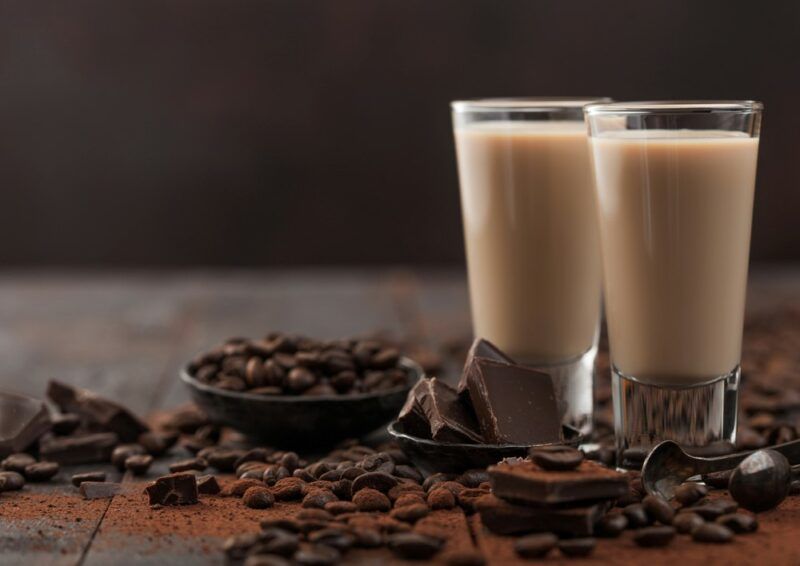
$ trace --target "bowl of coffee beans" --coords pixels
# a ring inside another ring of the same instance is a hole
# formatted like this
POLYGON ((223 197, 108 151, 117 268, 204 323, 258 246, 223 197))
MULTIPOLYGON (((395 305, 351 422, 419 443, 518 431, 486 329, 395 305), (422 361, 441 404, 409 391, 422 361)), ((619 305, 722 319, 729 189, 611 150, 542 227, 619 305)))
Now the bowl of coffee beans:
POLYGON ((180 377, 189 388, 195 401, 214 421, 276 446, 324 446, 352 437, 361 437, 384 425, 395 417, 402 406, 410 388, 424 373, 420 366, 400 353, 396 347, 382 340, 367 339, 318 340, 302 336, 273 332, 260 339, 232 338, 198 356, 184 367, 180 377))

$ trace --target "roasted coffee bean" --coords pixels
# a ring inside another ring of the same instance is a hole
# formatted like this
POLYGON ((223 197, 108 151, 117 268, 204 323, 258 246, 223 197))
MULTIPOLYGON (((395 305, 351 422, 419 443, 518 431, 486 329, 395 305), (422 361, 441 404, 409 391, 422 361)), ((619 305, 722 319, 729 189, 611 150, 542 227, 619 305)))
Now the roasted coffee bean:
POLYGON ((623 510, 623 512, 628 521, 629 528, 638 528, 647 526, 652 522, 646 510, 643 505, 638 503, 626 506, 623 510))
POLYGON ((332 386, 325 382, 321 382, 314 385, 308 389, 304 391, 303 395, 312 396, 332 396, 337 394, 336 390, 332 386))
POLYGON ((606 446, 600 446, 585 453, 584 457, 589 460, 597 461, 609 467, 613 467, 616 459, 616 454, 614 449, 606 446))
POLYGON ((271 529, 262 531, 260 535, 260 541, 256 550, 260 554, 276 554, 285 557, 289 557, 293 555, 299 547, 299 537, 294 533, 289 532, 283 529, 271 529))
POLYGON ((620 513, 606 514, 598 523, 595 527, 596 535, 607 538, 613 538, 618 536, 628 527, 628 520, 626 516, 620 513))
POLYGON ((242 499, 245 506, 256 509, 265 509, 273 506, 275 502, 275 498, 268 488, 255 486, 247 489, 244 493, 242 499))
POLYGON ((576 538, 570 539, 559 540, 558 547, 562 554, 569 557, 583 557, 588 556, 593 552, 596 545, 596 539, 592 538, 576 538))
POLYGON ((723 471, 710 473, 702 476, 703 482, 709 487, 716 489, 726 489, 733 471, 731 470, 725 470, 723 471))
POLYGON ((668 502, 662 498, 656 495, 649 495, 643 498, 642 504, 646 511, 649 517, 665 525, 671 524, 675 514, 674 510, 668 502))
POLYGON ((302 500, 302 506, 306 508, 318 508, 322 509, 327 503, 338 500, 337 496, 327 489, 319 488, 311 488, 302 500))
POLYGON ((23 474, 28 482, 42 482, 47 481, 54 477, 59 472, 59 464, 55 462, 36 462, 26 466, 23 474))
POLYGON ((217 480, 215 476, 211 475, 205 475, 197 477, 197 485, 198 493, 205 494, 211 494, 211 495, 220 493, 221 489, 217 480))
POLYGON ((552 446, 535 447, 530 450, 529 454, 534 463, 546 470, 558 471, 575 469, 583 460, 583 454, 580 450, 567 446, 556 445, 552 446))
POLYGON ((395 465, 390 455, 383 452, 366 457, 356 465, 368 472, 382 472, 391 475, 394 471, 395 465))
POLYGON ((352 499, 352 482, 346 479, 342 479, 335 482, 333 482, 330 488, 331 490, 339 499, 348 500, 352 499))
POLYGON ((300 367, 295 367, 289 371, 286 382, 288 388, 292 393, 299 394, 304 392, 313 386, 316 382, 316 377, 310 370, 300 367))
POLYGON ((334 516, 329 512, 323 509, 317 508, 303 508, 298 511, 295 516, 298 520, 324 522, 328 522, 334 520, 334 516))
POLYGON ((370 528, 352 528, 351 531, 355 539, 354 545, 361 548, 377 548, 383 545, 383 538, 379 532, 370 528))
POLYGON ((476 501, 490 492, 477 488, 468 488, 461 491, 455 496, 458 504, 467 514, 471 514, 476 511, 475 506, 476 501))
POLYGON ((742 513, 732 513, 723 515, 717 518, 715 522, 728 528, 738 534, 750 533, 755 532, 758 528, 758 521, 754 516, 742 513))
POLYGON ((279 464, 285 468, 291 473, 291 472, 299 467, 300 458, 297 453, 293 452, 285 452, 281 458, 279 464))
POLYGON ((179 461, 169 465, 169 469, 171 473, 176 473, 190 471, 204 471, 208 466, 208 462, 201 458, 191 458, 185 460, 179 461))
POLYGON ((430 507, 435 510, 444 509, 451 509, 455 507, 456 501, 455 497, 452 492, 444 488, 436 488, 427 493, 427 502, 430 507))
POLYGON ((132 474, 137 476, 145 474, 149 469, 153 461, 153 456, 146 454, 139 454, 130 456, 125 460, 124 465, 125 469, 131 471, 132 474))
POLYGON ((266 462, 268 457, 273 453, 272 450, 262 447, 257 447, 245 451, 234 463, 234 469, 238 469, 239 466, 247 462, 266 462))
POLYGON ((438 484, 437 487, 447 489, 456 496, 462 491, 467 488, 461 484, 457 482, 453 481, 446 481, 438 484))
POLYGON ((235 497, 242 497, 247 490, 252 487, 262 487, 264 486, 263 482, 253 479, 237 479, 226 486, 223 491, 223 495, 235 497))
POLYGON ((558 537, 551 533, 537 533, 518 538, 514 543, 514 549, 517 555, 523 558, 529 559, 542 558, 553 550, 558 543, 558 537))
POLYGON ((15 453, 8 456, 0 462, 0 466, 3 470, 12 471, 20 473, 24 473, 26 467, 31 464, 36 463, 36 459, 31 455, 24 453, 15 453))
POLYGON ((694 482, 688 482, 679 486, 675 491, 675 500, 682 505, 686 506, 691 505, 698 501, 707 495, 708 491, 705 485, 694 482))
POLYGON ((292 566, 291 562, 285 558, 274 554, 254 554, 247 557, 242 566, 292 566))
POLYGON ((143 433, 138 437, 137 442, 150 454, 155 457, 159 457, 165 454, 171 448, 175 445, 179 438, 179 434, 173 431, 163 432, 148 431, 143 433))
POLYGON ((623 451, 622 456, 622 467, 626 468, 640 470, 648 454, 648 450, 645 448, 634 447, 636 448, 629 448, 623 451))
POLYGON ((331 386, 339 393, 346 393, 351 391, 357 380, 357 376, 355 372, 351 370, 346 370, 338 373, 333 376, 330 381, 331 386))
POLYGON ((334 515, 339 515, 345 513, 352 513, 357 511, 358 507, 353 503, 349 501, 334 501, 326 504, 324 508, 325 510, 334 515))
POLYGON ((352 502, 356 504, 360 511, 389 511, 391 508, 391 503, 387 496, 377 490, 366 487, 354 493, 352 502))
POLYGON ((416 533, 409 532, 391 535, 387 539, 387 543, 390 550, 401 558, 412 560, 427 560, 439 552, 442 546, 442 541, 436 538, 416 533))
POLYGON ((398 520, 410 523, 414 523, 420 519, 428 515, 430 511, 429 507, 423 503, 416 503, 418 504, 413 504, 396 508, 391 511, 390 516, 398 520))
POLYGON ((66 436, 72 434, 81 424, 81 419, 77 414, 71 413, 59 413, 51 417, 51 431, 55 434, 61 436, 66 436))
POLYGON ((420 493, 413 493, 409 492, 403 494, 394 501, 394 507, 396 508, 411 505, 420 504, 427 505, 425 500, 420 493))
POLYGON ((350 533, 339 528, 325 528, 310 533, 307 538, 310 543, 319 544, 335 548, 340 551, 344 552, 355 544, 355 537, 350 533))
POLYGON ((14 491, 22 489, 25 484, 25 479, 23 475, 17 472, 8 470, 10 471, 0 471, 0 492, 14 491))
POLYGON ((729 490, 731 495, 739 505, 753 512, 762 512, 773 508, 780 504, 787 496, 792 478, 791 467, 786 457, 776 451, 767 449, 758 451, 745 458, 736 468, 730 477, 729 490))
POLYGON ((203 456, 210 466, 222 472, 233 472, 235 469, 235 464, 244 454, 243 450, 238 450, 219 448, 213 448, 208 454, 203 456))
POLYGON ((426 478, 422 485, 423 489, 427 492, 435 485, 446 481, 450 481, 454 480, 456 476, 454 474, 440 473, 435 473, 426 478))
POLYGON ((373 355, 369 363, 370 367, 376 369, 388 369, 394 367, 399 360, 400 354, 398 350, 393 348, 384 348, 373 355))
POLYGON ((106 472, 102 471, 97 471, 93 472, 89 472, 77 474, 72 475, 71 482, 75 487, 79 487, 81 483, 88 481, 97 482, 105 482, 107 477, 106 472))
POLYGON ((230 537, 224 541, 222 548, 227 557, 231 560, 242 560, 249 549, 259 542, 259 534, 255 533, 245 533, 230 537))
POLYGON ((651 526, 637 529, 634 534, 633 539, 636 544, 643 547, 663 547, 670 543, 674 538, 677 530, 671 526, 651 526))
POLYGON ((123 471, 125 470, 125 462, 129 456, 144 454, 147 452, 142 445, 130 443, 132 444, 121 444, 114 448, 111 455, 111 462, 118 470, 123 471))
POLYGON ((489 475, 486 469, 472 469, 463 473, 454 480, 469 488, 478 488, 482 483, 491 481, 489 475))
POLYGON ((707 522, 694 529, 691 533, 692 539, 698 542, 719 543, 726 543, 731 541, 734 535, 733 531, 727 527, 716 523, 707 522))
POLYGON ((455 550, 442 557, 447 566, 485 566, 486 560, 480 552, 476 550, 455 550))
POLYGON ((407 482, 403 483, 399 483, 388 491, 387 494, 392 501, 397 500, 401 496, 408 493, 424 496, 425 493, 421 486, 414 483, 407 482))
POLYGON ((301 479, 306 482, 313 482, 316 478, 310 473, 306 469, 300 468, 293 471, 292 476, 301 479))
POLYGON ((795 480, 791 482, 789 489, 789 495, 793 496, 798 495, 800 495, 800 480, 795 480))
POLYGON ((422 474, 419 471, 412 467, 407 465, 396 465, 394 469, 393 475, 397 477, 411 480, 416 483, 421 484, 423 480, 422 474))
POLYGON ((388 492, 391 488, 397 485, 398 481, 396 478, 388 474, 381 472, 369 472, 359 476, 353 481, 352 490, 355 493, 365 488, 369 488, 377 490, 384 493, 388 492))
POLYGON ((736 511, 736 505, 734 502, 731 509, 731 502, 722 500, 715 500, 715 501, 699 504, 686 508, 688 510, 701 516, 704 520, 711 521, 724 514, 730 513, 736 511))
POLYGON ((326 472, 321 475, 319 479, 327 481, 337 481, 342 478, 343 470, 335 469, 326 472))
POLYGON ((677 514, 673 521, 672 526, 676 529, 678 533, 685 534, 689 534, 696 528, 704 523, 706 521, 699 515, 692 512, 682 512, 677 514))
POLYGON ((341 558, 340 552, 334 548, 324 545, 316 545, 299 550, 293 555, 293 563, 301 566, 329 566, 337 563, 341 558))
POLYGON ((299 500, 303 497, 306 483, 297 478, 290 477, 282 479, 276 482, 272 488, 272 491, 277 501, 295 501, 299 500))

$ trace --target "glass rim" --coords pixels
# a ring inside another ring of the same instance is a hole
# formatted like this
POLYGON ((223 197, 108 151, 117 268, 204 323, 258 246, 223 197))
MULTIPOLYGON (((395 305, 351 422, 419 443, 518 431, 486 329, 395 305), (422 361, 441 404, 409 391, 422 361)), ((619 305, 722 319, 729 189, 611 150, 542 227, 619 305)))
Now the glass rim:
POLYGON ((592 103, 585 106, 584 111, 587 116, 599 115, 664 114, 704 114, 727 113, 752 113, 761 112, 764 108, 763 103, 753 100, 662 100, 658 101, 643 101, 599 103, 592 103))
POLYGON ((570 110, 581 110, 590 104, 597 103, 605 104, 613 102, 611 98, 607 97, 495 97, 489 98, 468 99, 451 101, 450 105, 453 112, 459 113, 475 111, 482 112, 496 112, 500 113, 507 112, 546 112, 570 110))

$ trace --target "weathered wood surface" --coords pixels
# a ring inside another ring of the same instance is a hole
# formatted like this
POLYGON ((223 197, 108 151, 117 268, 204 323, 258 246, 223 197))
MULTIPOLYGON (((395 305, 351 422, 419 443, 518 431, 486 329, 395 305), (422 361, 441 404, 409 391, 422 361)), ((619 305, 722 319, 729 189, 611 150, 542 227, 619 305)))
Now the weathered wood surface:
MULTIPOLYGON (((0 276, 0 387, 41 397, 48 379, 55 376, 123 401, 142 414, 182 402, 188 397, 177 379, 177 371, 189 357, 217 341, 232 335, 258 335, 272 328, 329 337, 384 330, 401 337, 411 333, 435 344, 469 332, 467 293, 462 274, 445 272, 420 276, 407 272, 331 271, 261 272, 166 274, 7 274, 0 276)), ((227 535, 257 526, 257 517, 280 511, 249 511, 255 515, 245 528, 239 518, 211 534, 200 516, 168 536, 149 536, 129 526, 136 520, 159 521, 159 513, 149 511, 138 491, 106 501, 83 502, 68 481, 73 470, 64 470, 56 484, 26 487, 25 492, 0 496, 0 564, 222 564, 219 542, 227 535), (46 507, 48 492, 64 495, 54 507, 46 507), (138 498, 140 505, 127 505, 138 498)), ((756 271, 750 287, 749 309, 756 312, 788 305, 800 306, 800 269, 756 271)), ((490 536, 464 521, 454 533, 452 545, 464 547, 477 543, 496 564, 512 556, 509 540, 490 536)), ((221 499, 203 510, 228 516, 241 515, 239 500, 221 499)), ((751 558, 740 551, 755 552, 758 541, 752 539, 726 548, 725 554, 744 563, 751 558)), ((782 528, 797 528, 800 510, 794 506, 772 519, 782 528)), ((355 552, 348 557, 352 563, 385 563, 389 556, 355 552)), ((171 514, 189 513, 184 508, 162 510, 165 525, 171 514)), ((673 562, 681 559, 678 547, 665 554, 673 562)))

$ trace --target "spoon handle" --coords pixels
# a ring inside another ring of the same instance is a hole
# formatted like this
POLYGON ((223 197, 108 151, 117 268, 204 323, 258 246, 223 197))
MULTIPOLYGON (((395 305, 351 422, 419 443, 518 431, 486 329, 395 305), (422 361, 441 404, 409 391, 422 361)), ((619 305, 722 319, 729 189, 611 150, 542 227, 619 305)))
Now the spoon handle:
MULTIPOLYGON (((698 469, 697 472, 703 474, 727 470, 734 468, 742 461, 750 455, 757 451, 755 450, 750 450, 724 456, 709 458, 697 458, 698 469)), ((800 465, 800 439, 773 446, 763 448, 776 451, 784 455, 787 459, 790 465, 800 465)))

